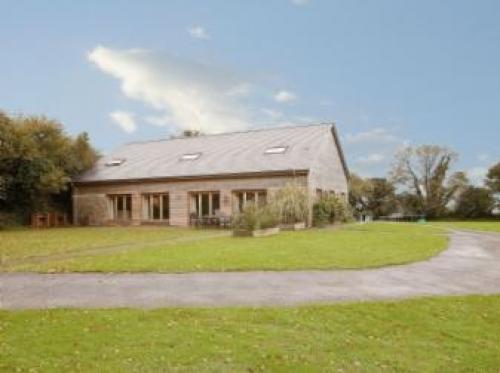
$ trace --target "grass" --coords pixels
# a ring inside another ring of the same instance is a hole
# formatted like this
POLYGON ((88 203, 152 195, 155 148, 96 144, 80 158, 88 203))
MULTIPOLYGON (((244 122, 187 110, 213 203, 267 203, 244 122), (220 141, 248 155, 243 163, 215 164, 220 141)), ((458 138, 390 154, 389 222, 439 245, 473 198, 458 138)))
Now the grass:
POLYGON ((178 228, 163 228, 142 226, 129 228, 119 227, 85 227, 44 229, 21 229, 0 231, 0 256, 5 260, 13 260, 26 258, 34 256, 42 256, 74 252, 96 248, 102 248, 129 244, 142 245, 154 242, 160 242, 192 236, 205 236, 210 232, 178 228))
MULTIPOLYGON (((162 272, 270 270, 324 269, 343 268, 364 268, 411 262, 426 259, 437 254, 447 246, 447 240, 440 229, 414 224, 401 224, 375 223, 364 225, 351 225, 338 230, 328 229, 293 232, 284 232, 277 236, 261 238, 243 238, 223 237, 202 239, 194 241, 181 241, 167 245, 162 243, 143 250, 126 250, 110 255, 93 255, 34 263, 30 262, 4 266, 3 271, 38 271, 42 272, 89 271, 116 272, 122 271, 141 272, 149 271, 162 272)), ((65 242, 72 242, 72 232, 82 235, 86 231, 73 230, 61 231, 65 242)), ((29 242, 19 242, 20 251, 31 251, 29 242)), ((135 228, 122 228, 124 232, 133 233, 135 228)), ((148 234, 143 234, 143 245, 149 238, 148 234)), ((13 236, 19 233, 11 232, 13 236)))
POLYGON ((93 371, 108 372, 143 371, 248 372, 269 371, 339 372, 374 371, 445 372, 473 371, 482 372, 497 372, 500 365, 500 296, 469 296, 471 297, 428 298, 398 302, 363 303, 278 309, 266 308, 133 310, 127 309, 103 310, 47 310, 8 312, 0 310, 0 371, 93 371))
POLYGON ((500 220, 492 220, 488 221, 451 221, 447 222, 445 221, 431 222, 430 224, 434 225, 438 227, 458 229, 472 230, 476 231, 495 232, 500 233, 500 220))

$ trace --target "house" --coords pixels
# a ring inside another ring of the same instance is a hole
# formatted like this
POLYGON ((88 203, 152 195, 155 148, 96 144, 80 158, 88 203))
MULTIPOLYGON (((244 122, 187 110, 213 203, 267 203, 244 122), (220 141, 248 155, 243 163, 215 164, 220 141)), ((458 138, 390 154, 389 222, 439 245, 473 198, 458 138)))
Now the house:
POLYGON ((99 225, 117 223, 135 224, 160 223, 181 226, 188 226, 193 217, 229 217, 250 202, 264 203, 274 191, 290 183, 294 183, 308 190, 313 197, 327 192, 347 196, 348 170, 334 125, 330 124, 262 129, 249 131, 131 143, 125 145, 99 160, 93 168, 73 180, 73 220, 75 224, 99 225))

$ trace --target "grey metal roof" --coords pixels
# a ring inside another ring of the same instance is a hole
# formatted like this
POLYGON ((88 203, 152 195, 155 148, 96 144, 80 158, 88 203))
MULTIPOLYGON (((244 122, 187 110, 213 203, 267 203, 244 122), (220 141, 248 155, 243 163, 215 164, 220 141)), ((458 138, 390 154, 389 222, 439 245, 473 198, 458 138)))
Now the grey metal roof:
MULTIPOLYGON (((335 130, 332 124, 323 124, 305 126, 268 128, 264 129, 194 137, 130 143, 122 146, 99 160, 92 169, 75 178, 74 182, 87 182, 178 177, 190 177, 247 173, 274 172, 296 170, 309 170, 315 159, 316 151, 327 141, 332 141, 332 135, 338 148, 339 146, 335 130), (282 154, 264 154, 267 148, 284 146, 287 150, 282 154), (182 160, 182 155, 202 153, 196 160, 182 160), (105 164, 117 159, 125 159, 120 166, 109 166, 105 164)), ((347 175, 347 171, 341 149, 338 150, 347 175)))

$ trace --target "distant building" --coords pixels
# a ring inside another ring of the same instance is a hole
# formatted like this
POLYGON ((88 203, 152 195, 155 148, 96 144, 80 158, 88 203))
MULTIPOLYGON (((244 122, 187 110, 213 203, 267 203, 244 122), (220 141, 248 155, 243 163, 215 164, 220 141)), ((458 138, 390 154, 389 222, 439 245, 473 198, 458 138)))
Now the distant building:
POLYGON ((294 183, 308 190, 313 197, 325 193, 335 193, 346 198, 348 190, 348 170, 334 125, 333 124, 275 128, 143 142, 135 142, 127 144, 99 160, 93 168, 73 180, 73 219, 75 224, 103 225, 116 223, 129 224, 161 223, 182 226, 188 226, 193 218, 207 218, 228 217, 239 211, 249 202, 264 203, 274 191, 290 183, 294 183))

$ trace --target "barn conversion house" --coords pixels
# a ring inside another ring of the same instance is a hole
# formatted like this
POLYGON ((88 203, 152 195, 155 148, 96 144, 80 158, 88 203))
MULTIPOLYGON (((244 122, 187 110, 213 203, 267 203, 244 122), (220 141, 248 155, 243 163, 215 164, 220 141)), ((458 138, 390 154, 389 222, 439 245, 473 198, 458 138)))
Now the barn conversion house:
POLYGON ((103 225, 117 223, 133 224, 160 223, 187 227, 195 219, 213 219, 226 218, 239 211, 249 202, 264 203, 273 192, 289 183, 293 183, 307 189, 312 197, 326 192, 347 196, 348 170, 334 125, 330 124, 275 128, 211 135, 129 143, 99 160, 93 168, 73 180, 73 219, 75 224, 103 225))

